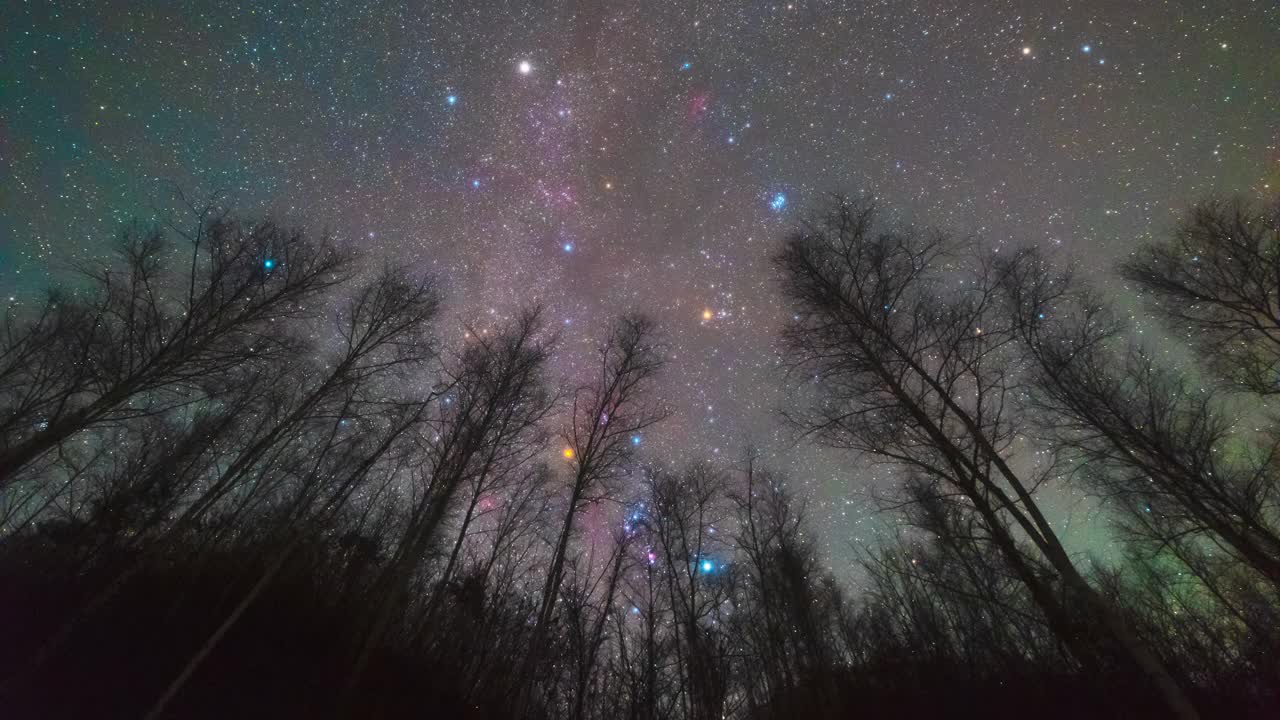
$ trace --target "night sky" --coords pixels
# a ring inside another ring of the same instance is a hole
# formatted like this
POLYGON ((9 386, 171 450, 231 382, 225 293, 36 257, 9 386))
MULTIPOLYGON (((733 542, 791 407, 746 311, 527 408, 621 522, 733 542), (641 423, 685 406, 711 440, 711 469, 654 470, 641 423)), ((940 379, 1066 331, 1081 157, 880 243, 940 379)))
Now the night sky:
MULTIPOLYGON (((12 2, 0 8, 0 289, 22 303, 74 262, 103 256, 122 221, 174 213, 174 187, 196 197, 216 191, 242 215, 274 215, 442 278, 449 300, 440 335, 457 339, 465 322, 508 316, 523 303, 545 302, 566 343, 556 372, 574 379, 611 315, 631 306, 652 312, 666 331, 672 353, 661 391, 673 403, 674 418, 641 440, 652 459, 666 462, 702 456, 737 462, 749 442, 769 450, 768 461, 806 488, 825 545, 840 566, 849 541, 868 543, 875 534, 868 494, 892 487, 890 471, 790 444, 779 424, 775 337, 784 313, 771 279, 768 256, 799 215, 827 192, 874 192, 905 221, 949 227, 992 244, 1029 243, 1058 248, 1098 279, 1140 241, 1166 230, 1186 204, 1211 191, 1260 195, 1280 189, 1280 2, 1266 1, 919 2, 479 2, 222 3, 12 2)), ((1046 499, 1073 540, 1095 536, 1084 504, 1069 489, 1050 487, 1046 499)), ((1147 323, 1144 330, 1159 343, 1164 331, 1147 323)))

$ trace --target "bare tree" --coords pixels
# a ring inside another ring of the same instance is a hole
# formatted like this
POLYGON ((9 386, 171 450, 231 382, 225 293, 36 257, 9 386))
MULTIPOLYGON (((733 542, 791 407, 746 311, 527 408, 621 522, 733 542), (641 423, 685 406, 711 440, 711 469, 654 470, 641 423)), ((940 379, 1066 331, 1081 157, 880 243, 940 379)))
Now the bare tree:
MULTIPOLYGON (((501 506, 500 498, 508 493, 511 485, 519 483, 528 488, 527 466, 546 449, 547 435, 541 428, 544 419, 552 410, 558 400, 553 393, 545 392, 539 395, 531 395, 524 406, 512 405, 504 410, 487 445, 482 451, 478 469, 467 477, 464 484, 466 494, 455 538, 447 561, 437 583, 443 587, 450 582, 461 558, 464 543, 473 524, 501 506)), ((424 625, 429 622, 436 606, 443 596, 440 592, 434 592, 424 614, 424 625)))
POLYGON ((555 338, 545 338, 540 313, 537 309, 525 312, 494 333, 470 333, 470 341, 454 365, 446 370, 448 379, 431 437, 426 438, 426 483, 416 491, 404 531, 375 589, 378 596, 369 629, 348 679, 348 694, 353 690, 373 650, 380 645, 397 612, 405 609, 410 586, 408 581, 433 543, 459 489, 483 470, 492 457, 488 451, 497 446, 503 449, 524 447, 528 434, 538 432, 537 422, 546 414, 548 401, 542 375, 555 338))
POLYGON ((1146 539, 1153 548, 1194 539, 1210 539, 1280 587, 1280 528, 1274 513, 1278 491, 1276 475, 1280 436, 1273 431, 1262 433, 1263 447, 1255 447, 1235 428, 1238 415, 1213 389, 1196 384, 1173 367, 1161 367, 1147 351, 1123 341, 1126 328, 1095 294, 1053 270, 1037 252, 1023 251, 1000 261, 1010 307, 1029 361, 1036 405, 1054 442, 1071 452, 1088 471, 1085 480, 1126 512, 1126 526, 1132 536, 1146 539))
MULTIPOLYGON (((143 549, 122 572, 46 643, 31 665, 37 668, 64 642, 77 625, 109 601, 168 547, 167 539, 190 544, 190 564, 197 565, 202 553, 245 524, 245 518, 277 504, 281 511, 272 531, 279 553, 224 625, 194 657, 155 708, 160 710, 287 561, 306 535, 295 530, 303 521, 327 522, 344 508, 345 502, 405 432, 422 418, 426 403, 386 392, 386 386, 434 357, 426 336, 439 303, 433 284, 387 273, 360 288, 337 315, 335 351, 293 361, 294 369, 307 368, 286 391, 265 393, 262 367, 250 373, 255 380, 223 396, 225 404, 213 413, 197 414, 195 423, 172 445, 145 431, 162 420, 158 414, 136 419, 133 426, 144 431, 134 453, 120 453, 125 460, 105 493, 99 493, 90 521, 94 527, 117 535, 114 550, 143 549), (362 420, 367 431, 359 436, 340 432, 354 418, 362 420), (273 401, 269 407, 260 403, 259 391, 273 401), (383 391, 375 402, 370 395, 383 391)), ((290 369, 282 355, 268 367, 281 371, 290 369)), ((236 378, 234 366, 223 371, 236 378)))
POLYGON ((634 563, 630 551, 637 537, 635 529, 628 525, 613 535, 608 544, 608 553, 603 563, 597 563, 593 553, 589 553, 584 562, 570 562, 570 581, 562 590, 562 606, 566 610, 564 624, 569 641, 573 673, 571 694, 572 704, 571 719, 578 720, 584 718, 588 708, 588 697, 600 697, 603 693, 602 687, 610 678, 598 666, 599 653, 605 641, 610 619, 616 612, 615 602, 623 575, 634 563))
POLYGON ((562 523, 555 542, 535 624, 534 639, 521 677, 528 684, 539 661, 542 641, 550 625, 563 578, 565 560, 579 511, 585 506, 614 496, 618 490, 611 485, 632 453, 639 434, 665 417, 664 410, 650 405, 646 393, 663 363, 661 345, 657 342, 655 325, 648 318, 634 313, 617 319, 599 353, 598 375, 593 384, 578 388, 574 393, 568 428, 563 431, 564 453, 572 473, 568 498, 562 523))
POLYGON ((973 678, 999 678, 1004 681, 1019 677, 1028 665, 1039 670, 1070 671, 1078 667, 1069 650, 1058 638, 1024 585, 999 554, 990 553, 982 538, 981 520, 941 495, 920 477, 907 482, 908 504, 903 508, 910 531, 900 532, 896 542, 868 554, 866 564, 875 588, 868 600, 889 607, 902 619, 902 644, 917 656, 930 658, 920 669, 927 674, 930 667, 956 667, 973 678))
MULTIPOLYGON (((677 698, 669 692, 664 695, 663 689, 673 687, 676 683, 667 681, 671 674, 680 672, 673 659, 673 645, 662 629, 669 624, 670 612, 662 586, 661 567, 657 564, 658 554, 651 535, 645 537, 644 563, 640 572, 626 578, 621 592, 625 607, 630 605, 631 611, 615 617, 617 643, 616 662, 611 669, 622 685, 628 717, 634 720, 652 720, 675 715, 677 698)), ((642 516, 637 512, 633 521, 640 522, 642 516)))
POLYGON ((730 595, 731 565, 726 562, 727 544, 717 537, 715 527, 726 519, 726 477, 706 464, 697 464, 678 474, 658 470, 650 479, 651 497, 648 523, 651 528, 672 614, 674 650, 681 670, 679 694, 685 717, 702 720, 718 718, 725 714, 729 688, 728 650, 719 623, 720 614, 730 595))
POLYGON ((0 488, 13 481, 17 474, 84 429, 152 414, 206 397, 229 369, 293 351, 289 339, 273 333, 273 325, 314 313, 319 296, 346 277, 351 260, 324 240, 313 242, 300 232, 285 230, 267 221, 250 227, 224 216, 199 228, 192 243, 192 258, 185 272, 169 266, 170 247, 160 232, 133 226, 121 237, 118 267, 87 271, 90 289, 83 294, 54 293, 31 319, 7 318, 0 355, 0 488))
MULTIPOLYGON (((477 519, 478 529, 470 540, 470 551, 464 573, 483 589, 486 602, 482 621, 471 635, 457 638, 453 651, 465 665, 469 679, 468 699, 480 692, 499 697, 506 697, 518 682, 514 674, 526 651, 531 629, 526 621, 536 610, 536 588, 541 586, 542 572, 535 562, 545 544, 541 533, 553 515, 550 502, 552 473, 544 463, 535 463, 523 471, 519 478, 500 501, 500 509, 477 519), (472 645, 479 645, 479 652, 472 650, 472 645)), ((454 634, 440 631, 442 624, 438 622, 432 627, 423 626, 420 632, 424 642, 429 640, 435 645, 453 642, 454 634)), ((445 585, 451 595, 459 599, 463 582, 454 581, 445 585)))
POLYGON ((735 628, 750 647, 754 660, 749 672, 760 679, 747 684, 754 701, 762 704, 795 688, 801 679, 810 685, 806 690, 813 698, 812 708, 818 707, 826 690, 821 686, 834 665, 834 651, 828 639, 834 619, 831 608, 824 603, 816 553, 807 534, 803 503, 795 498, 780 476, 759 467, 755 457, 748 457, 745 488, 729 494, 736 509, 737 530, 734 537, 742 588, 735 600, 735 628))
POLYGON ((963 507, 978 519, 983 541, 990 544, 1025 584, 1056 633, 1083 659, 1094 652, 1071 617, 1076 603, 1097 623, 1101 640, 1115 648, 1115 657, 1141 673, 1177 717, 1197 717, 1194 707, 1160 661, 1080 573, 1034 499, 1037 483, 1014 471, 1007 458, 1020 431, 1010 393, 1016 381, 1010 363, 1017 333, 999 311, 998 277, 989 258, 968 256, 944 234, 878 230, 872 204, 841 200, 789 239, 776 257, 784 292, 796 315, 783 337, 794 375, 814 392, 806 410, 789 415, 799 428, 827 445, 852 449, 896 462, 949 496, 962 497, 963 507), (1036 551, 1030 556, 1018 542, 1021 535, 1036 551))
POLYGON ((1207 366, 1236 387, 1266 396, 1280 392, 1280 200, 1262 208, 1239 198, 1231 200, 1207 200, 1192 208, 1168 241, 1143 244, 1120 268, 1120 275, 1150 295, 1148 306, 1175 331, 1184 333, 1207 366))

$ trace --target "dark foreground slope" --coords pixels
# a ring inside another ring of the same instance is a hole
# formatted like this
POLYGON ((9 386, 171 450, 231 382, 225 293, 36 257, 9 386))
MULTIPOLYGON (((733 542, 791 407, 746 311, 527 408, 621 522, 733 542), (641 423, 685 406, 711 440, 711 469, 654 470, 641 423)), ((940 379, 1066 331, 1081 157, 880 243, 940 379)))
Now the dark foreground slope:
MULTIPOLYGON (((178 552, 137 572, 137 557, 118 555, 79 575, 53 546, 30 546, 4 553, 0 611, 6 619, 6 640, 0 647, 0 672, 5 677, 4 718, 136 718, 144 716, 191 658, 232 611, 264 569, 260 553, 218 553, 200 567, 187 567, 178 552), (101 601, 116 578, 136 573, 110 600, 101 601), (62 642, 50 641, 66 630, 69 618, 73 624, 62 642), (85 611, 96 602, 102 603, 97 611, 85 611)), ((381 718, 499 718, 507 716, 477 703, 463 703, 456 672, 425 655, 376 651, 356 686, 347 693, 351 659, 364 616, 358 594, 331 582, 320 583, 304 561, 284 571, 254 602, 184 685, 163 716, 187 718, 336 718, 345 696, 350 717, 381 718)), ((329 561, 342 561, 326 552, 329 561)))
MULTIPOLYGON (((38 540, 9 541, 0 554, 0 609, 5 619, 6 639, 0 646, 4 718, 139 718, 145 714, 261 576, 270 550, 260 547, 210 553, 198 564, 183 562, 191 550, 175 547, 165 554, 100 553, 89 566, 84 561, 85 537, 67 543, 43 533, 38 540)), ((458 658, 485 650, 474 647, 410 651, 378 650, 350 690, 352 662, 370 605, 361 592, 367 572, 351 558, 350 543, 317 542, 277 575, 176 694, 163 716, 177 718, 514 718, 504 689, 465 688, 458 658)), ((1054 675, 1029 666, 1020 677, 975 683, 962 669, 906 659, 812 680, 805 687, 777 699, 759 718, 850 717, 1119 718, 1162 717, 1160 708, 1120 679, 1054 675)), ((1199 696, 1206 717, 1237 718, 1271 716, 1266 705, 1199 696)), ((559 717, 555 710, 527 709, 528 716, 559 717)), ((441 624, 457 624, 457 617, 442 617, 441 624)))

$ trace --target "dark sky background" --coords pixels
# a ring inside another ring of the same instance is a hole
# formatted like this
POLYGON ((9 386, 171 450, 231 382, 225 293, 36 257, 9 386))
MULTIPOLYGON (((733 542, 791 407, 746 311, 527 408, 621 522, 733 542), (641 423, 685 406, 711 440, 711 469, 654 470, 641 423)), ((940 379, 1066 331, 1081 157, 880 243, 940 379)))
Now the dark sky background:
MULTIPOLYGON (((450 297, 440 334, 456 339, 464 322, 507 316, 523 303, 544 301, 566 337, 558 372, 573 378, 610 315, 635 306, 659 318, 671 343, 671 363, 662 383, 677 415, 642 440, 651 457, 663 461, 705 456, 733 462, 754 442, 809 495, 817 524, 837 566, 847 558, 847 544, 874 538, 869 493, 893 486, 888 471, 802 446, 791 449, 774 416, 779 404, 773 342, 784 311, 774 293, 767 258, 784 232, 826 191, 874 192, 901 218, 979 236, 990 244, 1029 243, 1058 248, 1098 279, 1138 242, 1165 231, 1187 203, 1210 191, 1258 196, 1280 189, 1280 2, 1267 1, 715 2, 270 2, 10 2, 0 8, 0 289, 22 303, 74 261, 103 256, 121 222, 173 213, 173 187, 197 197, 217 190, 243 215, 272 214, 442 278, 450 297)), ((1077 494, 1060 485, 1044 490, 1066 535, 1080 547, 1102 537, 1077 494)), ((1146 324, 1144 332, 1162 343, 1162 330, 1146 324)))

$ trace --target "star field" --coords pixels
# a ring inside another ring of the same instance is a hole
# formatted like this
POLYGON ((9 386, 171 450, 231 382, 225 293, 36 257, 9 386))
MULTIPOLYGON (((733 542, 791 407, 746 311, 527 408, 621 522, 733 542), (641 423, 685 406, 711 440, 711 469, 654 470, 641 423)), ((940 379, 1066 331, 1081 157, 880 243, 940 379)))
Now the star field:
MULTIPOLYGON (((734 462, 751 443, 805 488, 826 546, 837 557, 874 536, 869 495, 893 483, 887 471, 802 445, 794 448, 778 420, 776 331, 785 313, 772 283, 767 259, 781 236, 824 192, 876 192, 900 218, 980 236, 989 244, 1032 243, 1058 248, 1099 278, 1137 243, 1163 231, 1189 202, 1210 191, 1260 194, 1280 189, 1280 10, 1275 2, 701 2, 614 3, 363 2, 314 4, 207 2, 10 2, 0 17, 0 290, 17 297, 36 292, 71 262, 101 256, 121 221, 172 213, 174 187, 195 198, 218 191, 240 214, 272 214, 443 279, 450 301, 442 334, 461 334, 463 321, 507 316, 527 302, 544 302, 565 336, 559 373, 577 378, 609 316, 627 307, 648 310, 662 323, 671 347, 663 388, 675 415, 636 442, 660 462, 703 456, 734 462)), ((1069 534, 1081 523, 1071 492, 1049 489, 1069 534)))

